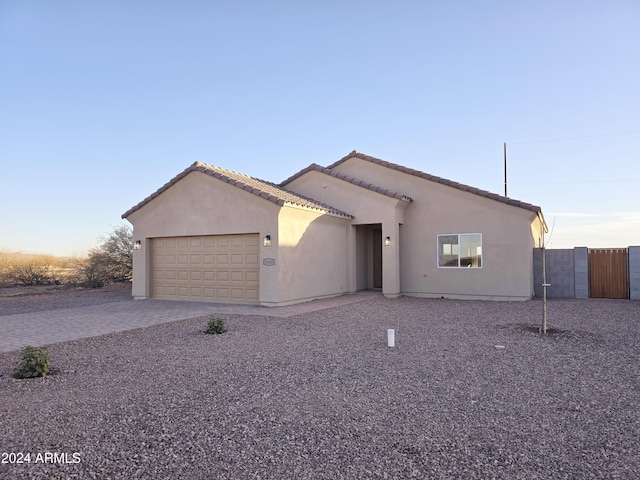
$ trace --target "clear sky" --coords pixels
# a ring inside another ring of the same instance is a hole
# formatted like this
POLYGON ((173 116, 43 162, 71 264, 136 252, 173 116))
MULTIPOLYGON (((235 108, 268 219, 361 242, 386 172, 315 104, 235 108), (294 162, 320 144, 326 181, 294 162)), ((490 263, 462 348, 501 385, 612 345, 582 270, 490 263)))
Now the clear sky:
POLYGON ((0 0, 0 249, 61 255, 82 254, 124 222, 122 214, 197 160, 278 183, 313 162, 328 166, 353 150, 493 192, 503 194, 503 143, 507 142, 509 197, 541 206, 553 233, 547 241, 550 248, 640 246, 640 4, 637 0, 516 2, 512 1, 257 1, 136 1, 0 0))

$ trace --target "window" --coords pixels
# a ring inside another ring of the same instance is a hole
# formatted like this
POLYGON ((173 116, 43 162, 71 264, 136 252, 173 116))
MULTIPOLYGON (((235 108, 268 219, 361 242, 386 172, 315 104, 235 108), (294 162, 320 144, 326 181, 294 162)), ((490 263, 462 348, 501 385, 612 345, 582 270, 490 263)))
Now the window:
POLYGON ((438 235, 438 267, 465 268, 481 268, 482 264, 482 234, 447 234, 445 235, 438 235))

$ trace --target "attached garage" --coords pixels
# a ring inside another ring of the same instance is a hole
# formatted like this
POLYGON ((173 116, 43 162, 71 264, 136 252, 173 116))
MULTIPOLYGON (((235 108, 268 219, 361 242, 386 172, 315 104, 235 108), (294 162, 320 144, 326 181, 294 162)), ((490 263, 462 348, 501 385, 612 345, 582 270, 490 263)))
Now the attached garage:
POLYGON ((259 234, 246 234, 244 235, 225 235, 151 238, 151 297, 161 299, 204 300, 208 301, 259 304, 259 279, 260 275, 259 260, 259 234))

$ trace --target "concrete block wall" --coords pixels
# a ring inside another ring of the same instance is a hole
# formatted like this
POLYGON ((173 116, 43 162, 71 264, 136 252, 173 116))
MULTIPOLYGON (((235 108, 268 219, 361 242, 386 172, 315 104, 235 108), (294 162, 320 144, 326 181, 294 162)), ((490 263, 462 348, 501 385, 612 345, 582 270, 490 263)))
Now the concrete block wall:
MULTIPOLYGON (((589 253, 587 247, 577 247, 573 249, 546 249, 546 259, 547 283, 552 285, 547 290, 547 298, 589 298, 589 253)), ((640 246, 629 246, 628 251, 630 300, 640 300, 640 246)), ((540 299, 543 295, 542 262, 542 253, 541 249, 533 248, 534 285, 534 295, 540 299)))
POLYGON ((640 246, 630 246, 628 250, 629 268, 629 277, 630 299, 635 300, 640 300, 640 246))
MULTIPOLYGON (((575 293, 576 281, 575 270, 574 249, 546 249, 546 283, 551 284, 547 289, 547 298, 575 298, 575 293)), ((534 290, 536 297, 542 297, 543 293, 542 254, 542 250, 536 248, 534 251, 534 290)), ((588 296, 588 282, 587 284, 587 298, 588 296)))
POLYGON ((587 247, 576 247, 573 252, 574 256, 574 286, 575 298, 589 298, 589 272, 588 249, 587 247))

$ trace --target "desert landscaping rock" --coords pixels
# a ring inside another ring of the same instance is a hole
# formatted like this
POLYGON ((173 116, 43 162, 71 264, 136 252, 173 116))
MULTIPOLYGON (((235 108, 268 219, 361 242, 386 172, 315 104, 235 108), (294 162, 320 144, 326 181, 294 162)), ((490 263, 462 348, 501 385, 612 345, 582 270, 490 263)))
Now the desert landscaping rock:
POLYGON ((130 284, 115 284, 99 289, 77 289, 57 287, 17 287, 0 289, 0 316, 6 315, 19 314, 101 304, 107 303, 133 301, 130 284))
POLYGON ((526 479, 640 478, 640 407, 640 303, 627 300, 550 300, 547 316, 556 333, 544 337, 522 326, 537 326, 541 318, 542 302, 482 302, 402 298, 390 300, 378 295, 361 302, 284 318, 225 314, 227 334, 205 335, 206 316, 151 327, 55 344, 48 349, 57 373, 43 379, 15 380, 9 374, 20 352, 0 353, 0 445, 2 452, 66 453, 70 463, 0 464, 0 478, 20 478, 328 479, 395 478, 526 479), (387 327, 396 329, 396 347, 387 347, 387 327))

